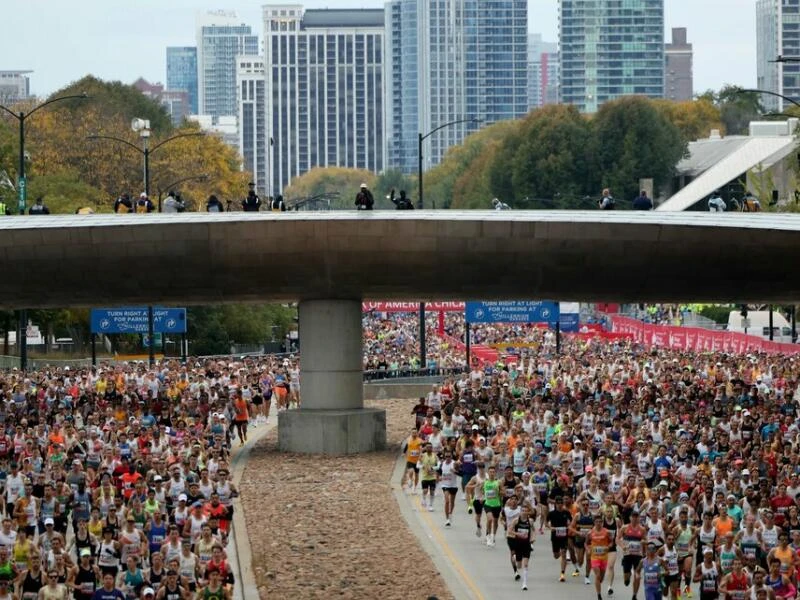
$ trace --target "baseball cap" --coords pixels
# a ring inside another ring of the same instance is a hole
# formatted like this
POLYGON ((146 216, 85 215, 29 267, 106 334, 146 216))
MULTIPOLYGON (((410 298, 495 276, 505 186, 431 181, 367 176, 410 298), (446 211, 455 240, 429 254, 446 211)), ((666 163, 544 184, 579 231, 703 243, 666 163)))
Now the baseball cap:
POLYGON ((143 589, 142 594, 144 596, 149 596, 147 595, 154 596, 155 592, 153 588, 149 587, 143 589))
POLYGON ((80 549, 80 555, 81 557, 86 556, 91 556, 91 549, 87 547, 80 549))
POLYGON ((475 425, 472 425, 472 430, 475 431, 479 430, 479 426, 477 424, 473 424, 475 425))
POLYGON ((54 519, 49 517, 44 520, 44 522, 45 526, 50 525, 54 525, 54 519))
POLYGON ((180 494, 178 497, 178 502, 182 501, 186 502, 188 498, 186 494, 180 494))
POLYGON ((705 546, 703 550, 703 554, 712 554, 713 556, 714 550, 711 546, 705 546))

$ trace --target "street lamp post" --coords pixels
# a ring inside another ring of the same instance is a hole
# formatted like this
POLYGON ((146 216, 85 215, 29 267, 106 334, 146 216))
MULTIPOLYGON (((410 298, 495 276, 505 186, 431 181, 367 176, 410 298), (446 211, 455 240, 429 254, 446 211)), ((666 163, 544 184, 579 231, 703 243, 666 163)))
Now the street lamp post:
MULTIPOLYGON (((472 118, 465 118, 449 122, 439 126, 425 134, 418 133, 418 208, 423 210, 424 206, 423 177, 423 141, 435 133, 445 128, 462 123, 479 123, 480 119, 474 117, 472 118)), ((420 369, 425 369, 427 362, 425 319, 425 302, 421 302, 419 306, 419 326, 420 348, 420 369)))
MULTIPOLYGON (((24 215, 26 209, 27 185, 25 166, 25 121, 38 110, 56 102, 73 99, 85 99, 89 96, 85 92, 81 94, 57 97, 40 104, 28 112, 21 111, 17 113, 0 104, 0 108, 17 120, 19 127, 19 158, 17 190, 18 194, 18 215, 24 215)), ((20 355, 20 368, 23 372, 27 367, 27 309, 20 309, 18 317, 17 341, 20 355)))
MULTIPOLYGON (((175 135, 160 142, 151 148, 148 143, 149 137, 149 122, 139 119, 134 119, 132 125, 132 130, 140 132, 140 136, 143 141, 143 147, 141 148, 127 140, 113 136, 101 135, 93 135, 87 136, 87 139, 94 140, 103 139, 121 143, 141 154, 144 160, 144 187, 146 196, 149 198, 150 177, 149 168, 149 159, 150 155, 161 147, 174 140, 186 137, 200 136, 204 134, 200 132, 195 132, 175 135)), ((153 319, 153 308, 151 304, 148 308, 149 363, 152 368, 155 362, 154 332, 153 319)))

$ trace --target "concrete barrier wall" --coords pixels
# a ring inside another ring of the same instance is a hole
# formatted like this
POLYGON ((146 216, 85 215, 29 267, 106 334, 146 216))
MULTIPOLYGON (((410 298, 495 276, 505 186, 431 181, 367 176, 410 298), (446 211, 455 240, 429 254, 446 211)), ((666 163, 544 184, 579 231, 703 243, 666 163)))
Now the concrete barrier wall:
POLYGON ((431 383, 419 384, 374 382, 364 384, 364 399, 369 400, 378 400, 396 398, 411 398, 418 399, 419 397, 426 396, 431 389, 431 383))

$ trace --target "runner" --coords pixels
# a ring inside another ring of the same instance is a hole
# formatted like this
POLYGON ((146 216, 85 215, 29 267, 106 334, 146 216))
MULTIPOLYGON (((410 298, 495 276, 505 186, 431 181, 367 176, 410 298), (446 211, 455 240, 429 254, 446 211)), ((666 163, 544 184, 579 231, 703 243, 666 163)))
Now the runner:
POLYGON ((640 563, 638 569, 640 573, 640 577, 644 583, 644 600, 662 600, 662 584, 661 579, 664 569, 661 560, 657 554, 658 549, 656 543, 648 542, 647 547, 646 555, 640 563))
POLYGON ((509 525, 509 530, 513 532, 514 536, 514 556, 516 564, 516 573, 522 572, 521 578, 522 582, 521 590, 528 590, 528 566, 532 550, 533 534, 535 523, 527 506, 523 506, 520 513, 509 525))
POLYGON ((683 595, 688 596, 691 594, 691 584, 693 573, 692 564, 693 542, 696 536, 695 529, 689 522, 689 512, 687 507, 681 506, 679 508, 677 523, 672 528, 672 534, 675 540, 675 544, 678 555, 678 560, 680 568, 684 581, 683 595))
POLYGON ((518 570, 518 562, 516 558, 516 531, 511 525, 517 520, 521 513, 521 508, 518 504, 517 496, 510 496, 503 507, 500 518, 504 525, 506 534, 506 539, 510 554, 510 560, 515 580, 519 580, 521 576, 518 570))
POLYGON ((433 512, 434 508, 434 500, 435 492, 439 478, 438 472, 439 468, 439 462, 438 458, 433 452, 432 444, 426 443, 423 452, 418 461, 420 471, 420 475, 422 490, 422 504, 429 512, 433 512), (426 491, 429 499, 426 502, 426 491))
POLYGON ((568 533, 572 520, 572 515, 564 507, 564 501, 563 496, 559 495, 554 497, 554 509, 549 512, 547 524, 551 531, 551 542, 553 555, 555 559, 560 561, 560 573, 559 582, 565 582, 565 574, 567 563, 568 533))
POLYGON ((717 600, 719 596, 718 588, 720 577, 719 571, 714 561, 714 551, 710 546, 706 546, 703 551, 703 561, 698 564, 695 570, 693 581, 700 584, 700 600, 717 600))
POLYGON ((472 498, 472 506, 470 512, 474 506, 476 529, 476 537, 482 538, 482 515, 484 511, 484 483, 486 479, 486 473, 484 463, 480 462, 476 464, 477 473, 470 479, 465 489, 467 498, 472 498))
POLYGON ((444 500, 445 526, 451 526, 451 518, 453 513, 455 501, 458 491, 458 477, 456 471, 456 464, 454 460, 452 451, 447 450, 443 453, 444 459, 440 466, 439 472, 444 500))
POLYGON ((633 574, 633 598, 637 597, 641 581, 641 575, 640 564, 642 560, 644 552, 644 546, 646 535, 646 530, 640 524, 638 511, 633 511, 630 516, 630 523, 622 527, 618 533, 618 544, 623 550, 622 566, 623 568, 624 584, 626 587, 630 584, 631 578, 631 574, 633 574))
POLYGON ((594 518, 594 526, 590 531, 586 538, 586 552, 589 553, 591 569, 595 577, 595 589, 598 600, 602 600, 602 594, 601 589, 608 565, 608 557, 609 549, 613 542, 612 534, 603 526, 604 516, 597 514, 594 518))
POLYGON ((667 533, 664 546, 660 550, 660 554, 665 572, 664 577, 664 586, 671 600, 677 600, 680 588, 681 566, 679 560, 678 550, 675 546, 675 536, 671 533, 667 533))
POLYGON ((486 513, 487 522, 486 527, 486 543, 488 547, 495 547, 495 539, 498 523, 502 508, 501 493, 501 483, 496 477, 496 467, 491 465, 488 469, 487 477, 483 484, 484 492, 484 509, 486 513))
POLYGON ((579 566, 586 564, 585 582, 586 586, 590 584, 589 573, 590 564, 589 557, 585 554, 586 544, 586 538, 594 523, 594 519, 589 510, 589 500, 586 498, 580 501, 578 510, 571 521, 570 530, 573 536, 573 545, 576 557, 575 568, 572 576, 577 577, 580 573, 579 566))
POLYGON ((422 451, 423 441, 418 435, 416 428, 411 431, 410 436, 404 444, 403 451, 406 455, 406 467, 401 482, 401 488, 406 489, 406 483, 412 483, 409 492, 416 494, 419 480, 419 475, 418 462, 422 451))
POLYGON ((732 571, 721 578, 719 586, 719 592, 725 595, 725 600, 745 600, 749 584, 747 576, 742 567, 742 562, 738 557, 734 561, 732 571))

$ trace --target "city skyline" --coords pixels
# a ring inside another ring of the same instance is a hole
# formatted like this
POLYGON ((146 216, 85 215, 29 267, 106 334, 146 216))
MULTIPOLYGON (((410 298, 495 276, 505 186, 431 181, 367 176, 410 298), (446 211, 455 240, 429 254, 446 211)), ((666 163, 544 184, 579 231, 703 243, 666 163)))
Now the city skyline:
MULTIPOLYGON (((105 79, 130 83, 141 77, 153 82, 166 83, 165 51, 168 46, 190 46, 195 44, 195 19, 198 12, 209 10, 236 10, 241 21, 260 34, 261 4, 249 5, 240 0, 218 0, 202 5, 192 0, 175 0, 168 4, 152 0, 122 0, 111 5, 99 0, 83 0, 79 5, 55 4, 41 0, 31 0, 14 8, 18 21, 36 23, 38 44, 31 44, 25 28, 11 28, 0 40, 0 56, 7 57, 0 69, 31 69, 31 93, 46 96, 89 74, 105 79), (40 40, 59 40, 60 50, 55 47, 40 40), (97 22, 104 22, 104 28, 98 35, 97 22), (63 36, 63 27, 70 27, 70 36, 63 36)), ((726 83, 747 86, 756 85, 756 0, 705 0, 701 4, 690 0, 668 0, 665 9, 665 28, 684 27, 688 28, 688 41, 694 45, 695 92, 719 88, 726 83)), ((529 33, 541 33, 544 41, 556 41, 558 34, 558 0, 529 0, 529 33)), ((383 8, 385 3, 379 0, 309 0, 303 3, 305 8, 383 8)))

